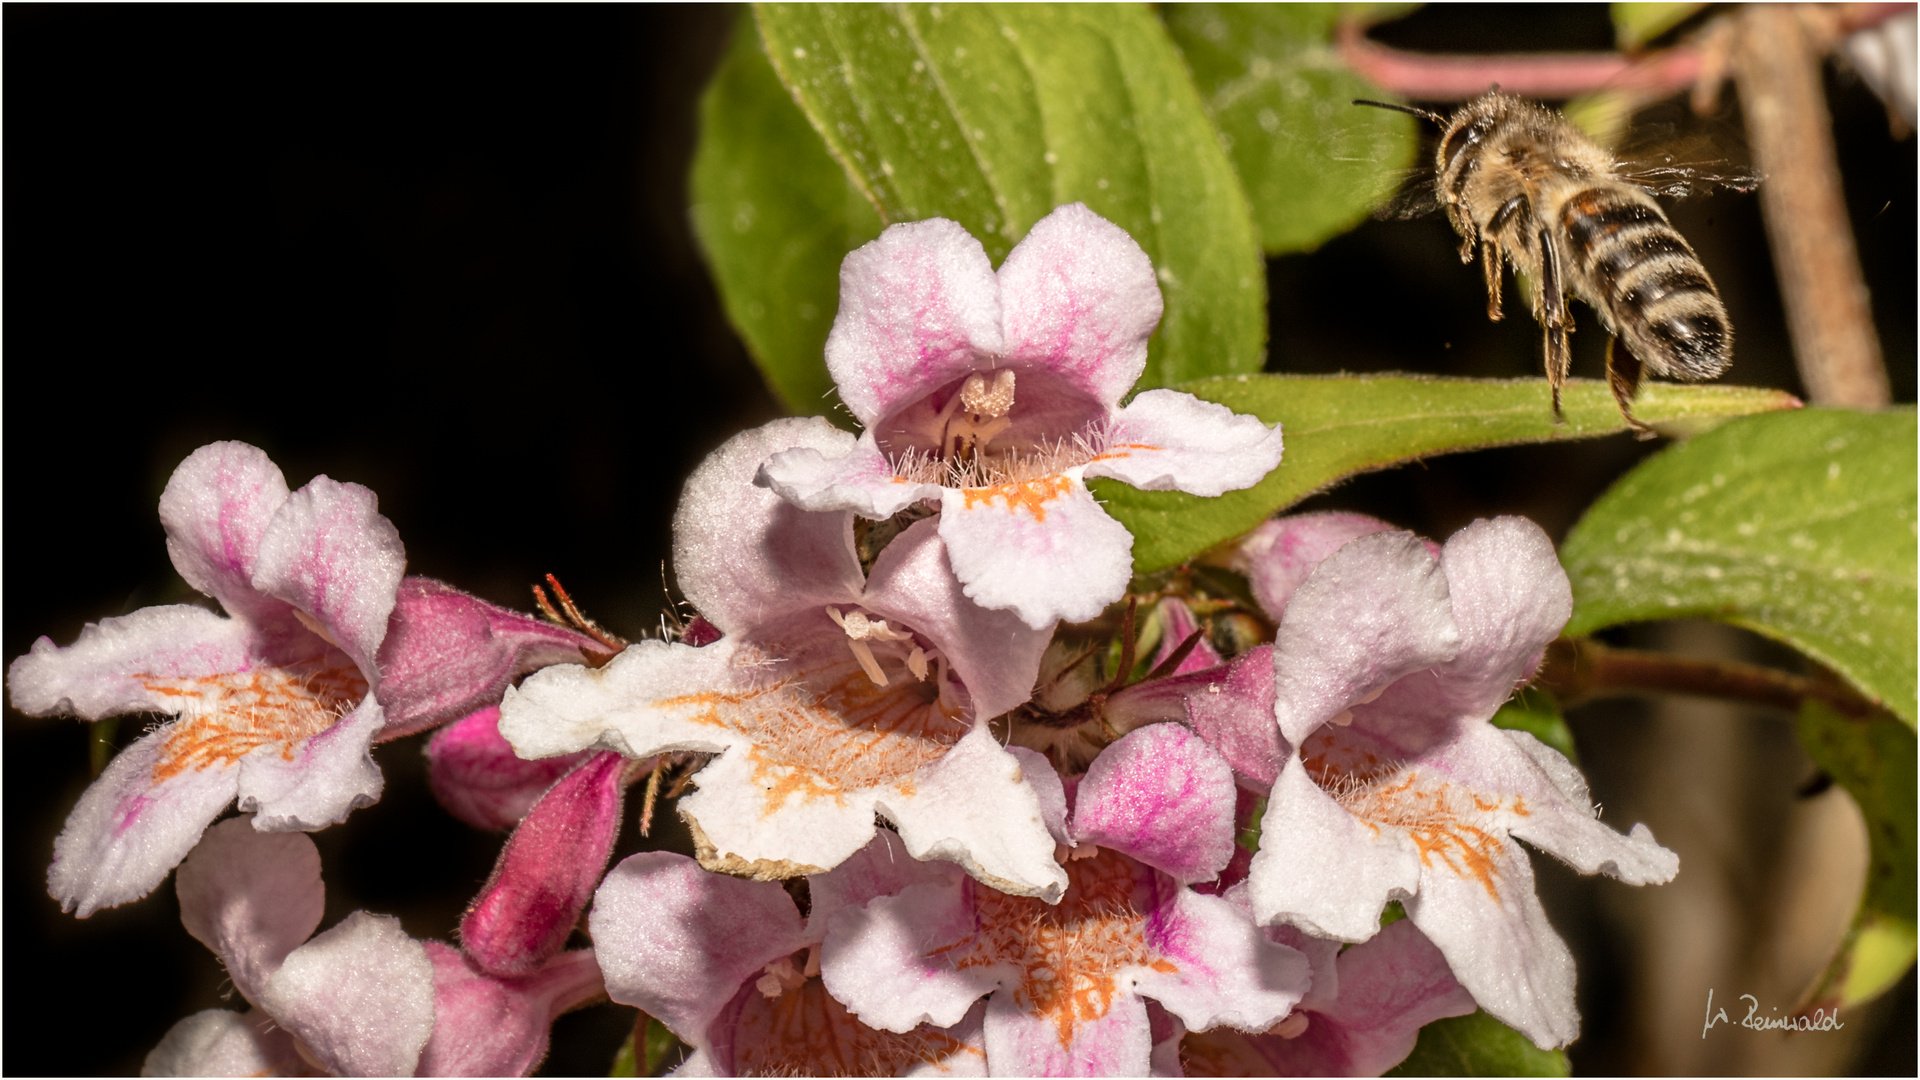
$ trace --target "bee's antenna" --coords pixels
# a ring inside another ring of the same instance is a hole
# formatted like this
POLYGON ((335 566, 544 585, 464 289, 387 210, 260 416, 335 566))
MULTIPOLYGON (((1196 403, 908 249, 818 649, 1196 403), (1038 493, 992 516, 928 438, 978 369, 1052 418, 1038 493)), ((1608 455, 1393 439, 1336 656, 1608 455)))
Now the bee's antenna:
POLYGON ((1383 102, 1365 99, 1353 99, 1352 104, 1362 106, 1374 107, 1401 112, 1428 120, 1444 128, 1447 122, 1445 118, 1434 112, 1399 104, 1383 102))

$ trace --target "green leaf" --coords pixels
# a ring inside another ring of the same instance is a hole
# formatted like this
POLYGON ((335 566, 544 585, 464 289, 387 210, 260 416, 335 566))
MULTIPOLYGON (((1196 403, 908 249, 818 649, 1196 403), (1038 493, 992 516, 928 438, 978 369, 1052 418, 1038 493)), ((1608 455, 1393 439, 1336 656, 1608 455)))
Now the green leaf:
POLYGON ((1577 636, 1626 621, 1707 616, 1783 641, 1835 671, 1913 725, 1916 718, 1916 422, 1911 410, 1875 414, 1809 409, 1734 422, 1648 459, 1593 504, 1560 551, 1573 585, 1575 610, 1565 633, 1577 636))
POLYGON ((1571 731, 1565 721, 1558 703, 1550 693, 1535 686, 1522 690, 1500 708, 1490 720, 1495 727, 1524 731, 1577 764, 1578 758, 1571 731))
POLYGON ((1485 1013, 1477 1011, 1469 1015, 1438 1020, 1422 1028, 1413 1052, 1398 1066, 1384 1074, 1390 1077, 1447 1076, 1536 1076, 1565 1077, 1571 1075, 1570 1063, 1563 1051, 1541 1051, 1524 1036, 1485 1013))
POLYGON ((758 25, 774 66, 827 148, 887 223, 945 216, 970 229, 997 263, 1038 219, 1058 205, 1080 201, 1127 230, 1149 255, 1160 277, 1167 310, 1151 343, 1142 389, 1211 374, 1257 371, 1264 360, 1264 269, 1245 197, 1177 50, 1156 18, 1142 7, 1082 5, 844 5, 767 4, 756 7, 758 25))
POLYGON ((1264 250, 1270 255, 1309 250, 1357 225, 1400 186, 1414 162, 1418 144, 1417 121, 1404 113, 1352 105, 1354 98, 1382 98, 1383 92, 1348 69, 1333 47, 1333 33, 1340 16, 1339 4, 1178 4, 1162 8, 1170 32, 1186 56, 1212 116, 1228 142, 1229 152, 1252 205, 1264 250))
POLYGON ((1619 47, 1625 50, 1634 50, 1657 38, 1705 7, 1706 3, 1690 2, 1616 2, 1609 5, 1619 47))
POLYGON ((727 313, 768 382, 790 412, 827 415, 834 402, 822 351, 838 302, 838 268, 847 251, 878 235, 881 225, 869 202, 850 191, 845 174, 824 147, 767 62, 750 19, 738 24, 731 47, 700 102, 701 128, 690 180, 693 229, 711 266, 727 313))
MULTIPOLYGON (((1285 455, 1280 466, 1257 486, 1210 499, 1175 492, 1141 491, 1115 481, 1095 481, 1093 487, 1108 511, 1133 532, 1135 572, 1143 575, 1166 569, 1247 531, 1267 517, 1350 476, 1437 454, 1521 443, 1596 437, 1626 430, 1609 390, 1598 380, 1570 380, 1564 397, 1565 423, 1554 422, 1545 381, 1448 379, 1403 375, 1355 376, 1258 375, 1203 380, 1179 388, 1284 427, 1285 455)), ((1723 417, 1791 407, 1796 399, 1775 391, 1732 386, 1650 383, 1636 403, 1636 415, 1662 429, 1698 424, 1723 417)))
POLYGON ((670 1065, 677 1064, 678 1058, 684 1056, 681 1043, 673 1033, 658 1019, 649 1017, 647 1022, 643 1050, 646 1076, 662 1076, 670 1065))
POLYGON ((1797 722, 1800 738, 1812 759, 1851 795, 1867 823, 1870 848, 1869 874, 1858 911, 1836 957, 1811 996, 1812 1005, 1845 1009, 1858 1005, 1886 990, 1914 963, 1916 951, 1916 887, 1916 759, 1920 754, 1914 732, 1884 714, 1859 721, 1841 715, 1816 700, 1805 703, 1797 722))

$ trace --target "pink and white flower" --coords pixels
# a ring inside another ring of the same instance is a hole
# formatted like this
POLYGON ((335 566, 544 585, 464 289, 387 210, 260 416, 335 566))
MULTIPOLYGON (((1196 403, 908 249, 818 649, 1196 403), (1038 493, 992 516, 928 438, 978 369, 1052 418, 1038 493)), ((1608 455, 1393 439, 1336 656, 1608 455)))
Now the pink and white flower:
POLYGON ((1288 1018, 1267 1033, 1249 1034, 1226 1028, 1188 1035, 1180 1046, 1180 1057, 1186 1076, 1378 1076, 1402 1062, 1413 1051, 1421 1027, 1437 1019, 1470 1014, 1477 1008, 1471 995, 1454 979, 1443 956, 1410 921, 1403 920, 1390 925, 1366 942, 1343 949, 1336 943, 1312 940, 1290 927, 1276 928, 1279 939, 1301 947, 1313 962, 1313 987, 1288 1018))
POLYGON ((981 244, 954 221, 939 219, 890 226, 879 238, 848 255, 841 269, 841 303, 825 352, 842 401, 866 429, 856 445, 838 453, 803 446, 770 456, 759 480, 805 510, 846 510, 881 520, 924 500, 940 506, 939 532, 967 596, 989 609, 1011 609, 1033 628, 1089 619, 1122 595, 1131 573, 1131 535, 1096 504, 1084 480, 1109 476, 1150 491, 1176 489, 1208 497, 1251 486, 1279 464, 1282 446, 1279 429, 1183 393, 1152 389, 1119 406, 1142 373, 1163 302, 1149 258, 1124 231, 1076 202, 1041 219, 995 272, 981 244))
POLYGON ((949 1027, 920 1025, 898 1032, 877 1030, 858 1021, 826 991, 820 976, 820 942, 834 913, 927 880, 944 880, 957 873, 950 864, 920 862, 909 857, 898 837, 882 829, 868 846, 827 874, 808 878, 811 912, 804 918, 781 885, 714 874, 679 855, 657 851, 631 856, 610 872, 598 892, 589 921, 612 1000, 637 1007, 658 1019, 694 1050, 674 1075, 762 1075, 985 1076, 981 1008, 975 1006, 949 1027))
POLYGON ((779 421, 739 435, 717 450, 690 478, 675 520, 675 571, 685 596, 723 636, 702 648, 665 640, 636 642, 604 667, 557 666, 532 675, 503 701, 500 731, 523 757, 538 758, 597 748, 639 758, 683 750, 716 755, 695 778, 700 790, 678 804, 706 867, 765 879, 820 873, 841 863, 873 838, 876 812, 893 823, 914 859, 948 859, 1008 891, 1057 897, 1066 882, 1020 762, 994 741, 986 721, 1027 700, 1048 636, 1005 612, 985 610, 963 597, 933 522, 919 522, 891 541, 865 576, 854 549, 851 514, 804 512, 751 483, 758 466, 775 450, 799 447, 835 457, 849 453, 854 438, 819 419, 779 421))
POLYGON ((44 637, 9 667, 13 705, 31 716, 67 714, 90 720, 123 714, 160 713, 175 717, 126 748, 82 797, 57 841, 49 879, 51 894, 81 916, 144 896, 190 851, 210 822, 236 797, 262 830, 319 829, 378 799, 383 780, 368 751, 386 719, 373 690, 378 680, 375 658, 385 637, 406 560, 399 537, 369 489, 320 477, 291 494, 279 469, 255 447, 228 441, 199 448, 176 469, 160 500, 160 512, 174 566, 189 584, 219 601, 227 616, 193 605, 155 606, 86 626, 76 643, 63 649, 44 637))
MULTIPOLYGON (((1194 692, 1191 699, 1230 745, 1264 700, 1279 731, 1271 752, 1280 759, 1249 879, 1251 907, 1263 925, 1281 921, 1320 937, 1358 943, 1375 935, 1385 903, 1398 899, 1484 1009, 1546 1047, 1565 1045, 1578 1034, 1573 961, 1535 897, 1531 866, 1517 839, 1552 853, 1583 873, 1603 872, 1633 885, 1670 881, 1679 863, 1641 824, 1624 837, 1598 821, 1583 779, 1567 759, 1526 733, 1496 729, 1488 719, 1531 674, 1572 610, 1569 585, 1544 532, 1522 518, 1477 521, 1450 538, 1437 556, 1411 533, 1377 532, 1352 540, 1319 562, 1288 595, 1272 654, 1272 684, 1245 676, 1244 685, 1194 692), (1229 694, 1246 697, 1229 708, 1216 703, 1229 694)), ((1247 738, 1237 767, 1248 773, 1261 767, 1256 738, 1247 738)))
POLYGON ((960 1022, 989 994, 983 1021, 987 1063, 994 1075, 1147 1075, 1157 1039, 1148 998, 1193 1031, 1222 1026, 1261 1032, 1285 1016, 1308 988, 1308 964, 1300 952, 1274 943, 1228 900, 1195 892, 1188 884, 1213 878, 1227 865, 1233 845, 1234 788, 1229 768, 1205 743, 1178 725, 1159 724, 1131 733, 1106 749, 1069 792, 1038 754, 1023 750, 1031 775, 1054 779, 1043 802, 1072 883, 1057 906, 998 892, 951 872, 841 911, 830 919, 821 960, 827 990, 865 1024, 896 1032, 960 1022))
POLYGON ((544 1058, 552 1018, 601 997, 604 991, 591 949, 556 956, 523 979, 487 977, 451 946, 408 938, 395 919, 357 911, 316 937, 325 904, 317 849, 306 835, 258 832, 242 817, 214 825, 182 866, 176 880, 185 927, 219 956, 250 1011, 206 1010, 179 1022, 146 1059, 146 1075, 298 1075, 312 1065, 335 1075, 527 1075, 544 1058))

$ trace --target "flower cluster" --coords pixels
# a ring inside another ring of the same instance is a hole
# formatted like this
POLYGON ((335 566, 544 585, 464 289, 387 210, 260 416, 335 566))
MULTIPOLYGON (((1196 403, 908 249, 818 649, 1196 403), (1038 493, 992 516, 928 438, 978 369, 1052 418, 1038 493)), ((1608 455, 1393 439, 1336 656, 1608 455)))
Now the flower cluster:
POLYGON ((404 550, 367 490, 321 478, 293 493, 261 451, 234 442, 204 447, 180 466, 160 503, 175 566, 224 608, 158 607, 92 626, 65 649, 44 639, 10 669, 14 705, 34 715, 158 713, 170 718, 124 751, 80 802, 57 844, 50 888, 81 915, 145 895, 176 866, 183 921, 227 966, 250 1011, 211 1010, 183 1020, 148 1059, 152 1073, 525 1074, 543 1057, 553 1016, 605 996, 656 1017, 691 1050, 680 1070, 700 1074, 1378 1074, 1407 1056, 1422 1024, 1481 1008, 1549 1047, 1576 1037, 1571 957, 1545 920, 1519 840, 1633 884, 1668 880, 1678 864, 1640 825, 1624 837, 1599 823, 1575 767, 1534 738, 1489 723, 1569 616, 1568 584, 1541 530, 1519 518, 1476 522, 1439 547, 1353 514, 1275 519, 1242 541, 1229 561, 1248 583, 1249 609, 1170 583, 1141 620, 1127 534, 1087 489, 1093 476, 1209 497, 1254 484, 1281 462, 1280 430, 1177 391, 1149 390, 1121 404, 1141 374, 1162 303, 1149 259, 1123 231, 1077 204, 1038 222, 996 272, 979 243, 948 220, 897 225, 848 257, 826 361, 861 435, 816 419, 776 421, 728 440, 689 479, 674 521, 674 573, 696 617, 670 636, 626 644, 577 617, 571 627, 504 611, 404 571, 404 550), (460 947, 411 939, 392 918, 357 912, 317 935, 324 899, 312 831, 379 797, 373 743, 437 727, 426 749, 434 792, 464 822, 513 832, 460 927, 460 947), (694 857, 652 850, 608 868, 629 784, 648 778, 648 813, 668 767, 679 769, 694 857), (566 949, 584 912, 592 948, 566 949))

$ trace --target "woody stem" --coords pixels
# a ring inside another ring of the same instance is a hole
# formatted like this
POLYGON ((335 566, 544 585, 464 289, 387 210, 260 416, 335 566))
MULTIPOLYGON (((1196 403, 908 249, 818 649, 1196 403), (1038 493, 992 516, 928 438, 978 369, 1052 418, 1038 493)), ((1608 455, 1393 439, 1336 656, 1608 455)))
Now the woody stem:
POLYGON ((1653 692, 1664 692, 1729 699, 1796 712, 1806 700, 1817 700, 1848 716, 1863 718, 1876 711, 1876 705, 1833 679, 1797 675, 1770 668, 1733 661, 1700 659, 1663 653, 1612 647, 1589 638, 1563 638, 1550 645, 1536 681, 1567 706, 1599 698, 1653 692))

